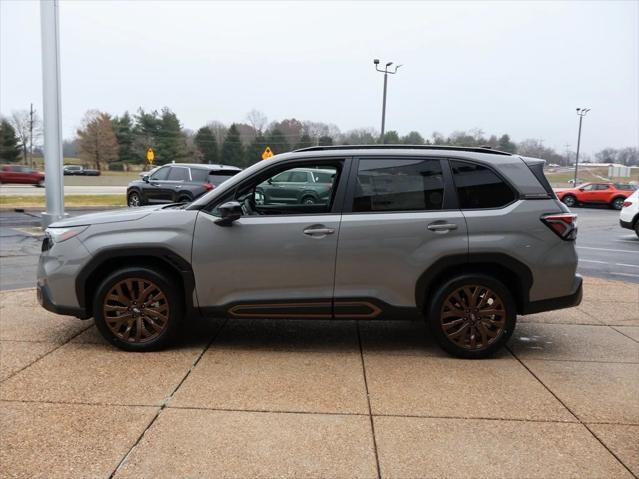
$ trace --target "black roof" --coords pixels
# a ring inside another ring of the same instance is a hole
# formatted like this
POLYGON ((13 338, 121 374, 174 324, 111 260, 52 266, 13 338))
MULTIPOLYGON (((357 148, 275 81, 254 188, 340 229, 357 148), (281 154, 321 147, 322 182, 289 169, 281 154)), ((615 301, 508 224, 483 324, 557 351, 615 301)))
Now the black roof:
POLYGON ((294 152, 324 151, 337 150, 361 150, 390 149, 401 150, 403 149, 410 150, 414 149, 429 150, 466 151, 467 152, 482 153, 498 155, 512 156, 511 153, 493 149, 490 147, 467 147, 443 145, 416 145, 394 144, 376 144, 374 145, 346 145, 324 146, 315 146, 294 150, 294 152))

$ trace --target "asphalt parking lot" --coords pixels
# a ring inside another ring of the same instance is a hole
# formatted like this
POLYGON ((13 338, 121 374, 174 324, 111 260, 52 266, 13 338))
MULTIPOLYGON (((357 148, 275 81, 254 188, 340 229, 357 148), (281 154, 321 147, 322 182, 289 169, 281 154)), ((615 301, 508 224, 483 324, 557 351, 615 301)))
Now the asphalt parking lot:
POLYGON ((421 322, 219 320, 191 322, 177 346, 159 353, 125 353, 107 345, 90 322, 52 315, 37 306, 34 289, 0 292, 0 477, 340 477, 422 477, 631 478, 639 472, 639 288, 624 283, 586 277, 584 302, 578 308, 522 317, 507 349, 494 359, 473 362, 450 358, 437 349, 421 322))

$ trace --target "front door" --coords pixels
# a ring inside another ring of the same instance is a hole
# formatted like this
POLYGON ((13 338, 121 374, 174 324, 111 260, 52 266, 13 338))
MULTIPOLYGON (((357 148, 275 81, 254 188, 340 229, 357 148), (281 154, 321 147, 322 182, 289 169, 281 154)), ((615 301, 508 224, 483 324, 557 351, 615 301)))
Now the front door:
MULTIPOLYGON (((192 261, 195 276, 197 297, 200 307, 204 313, 239 318, 331 318, 336 255, 341 216, 339 211, 344 185, 339 188, 337 182, 329 203, 323 205, 283 204, 269 195, 256 197, 255 193, 260 185, 272 178, 300 164, 287 166, 279 165, 241 184, 230 196, 226 195, 198 214, 194 235, 192 261), (218 205, 229 200, 242 202, 244 215, 230 226, 216 225, 218 205)), ((318 160, 317 165, 311 161, 310 167, 332 168, 340 178, 346 162, 318 160)))

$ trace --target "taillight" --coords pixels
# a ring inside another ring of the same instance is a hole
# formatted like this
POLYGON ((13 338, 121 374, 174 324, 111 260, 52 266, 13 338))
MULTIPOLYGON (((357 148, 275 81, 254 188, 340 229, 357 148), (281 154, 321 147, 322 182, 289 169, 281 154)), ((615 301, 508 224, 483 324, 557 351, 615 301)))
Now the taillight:
POLYGON ((206 190, 209 191, 213 190, 215 187, 215 185, 208 183, 204 183, 203 185, 206 190))
POLYGON ((557 214, 550 214, 544 215, 539 219, 562 239, 568 241, 575 240, 577 235, 577 215, 570 213, 561 213, 557 214))
POLYGON ((632 202, 630 201, 624 201, 623 206, 624 207, 630 207, 632 204, 632 202))

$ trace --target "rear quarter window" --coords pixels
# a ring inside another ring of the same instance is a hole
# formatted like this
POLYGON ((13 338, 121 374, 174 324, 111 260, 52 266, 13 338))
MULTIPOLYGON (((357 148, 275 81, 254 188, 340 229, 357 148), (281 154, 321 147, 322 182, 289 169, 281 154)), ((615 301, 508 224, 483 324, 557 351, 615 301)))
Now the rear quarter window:
POLYGON ((510 186, 503 181, 497 174, 487 167, 477 164, 458 161, 450 161, 455 185, 461 209, 486 209, 499 208, 507 205, 513 202, 516 198, 515 193, 510 186))

